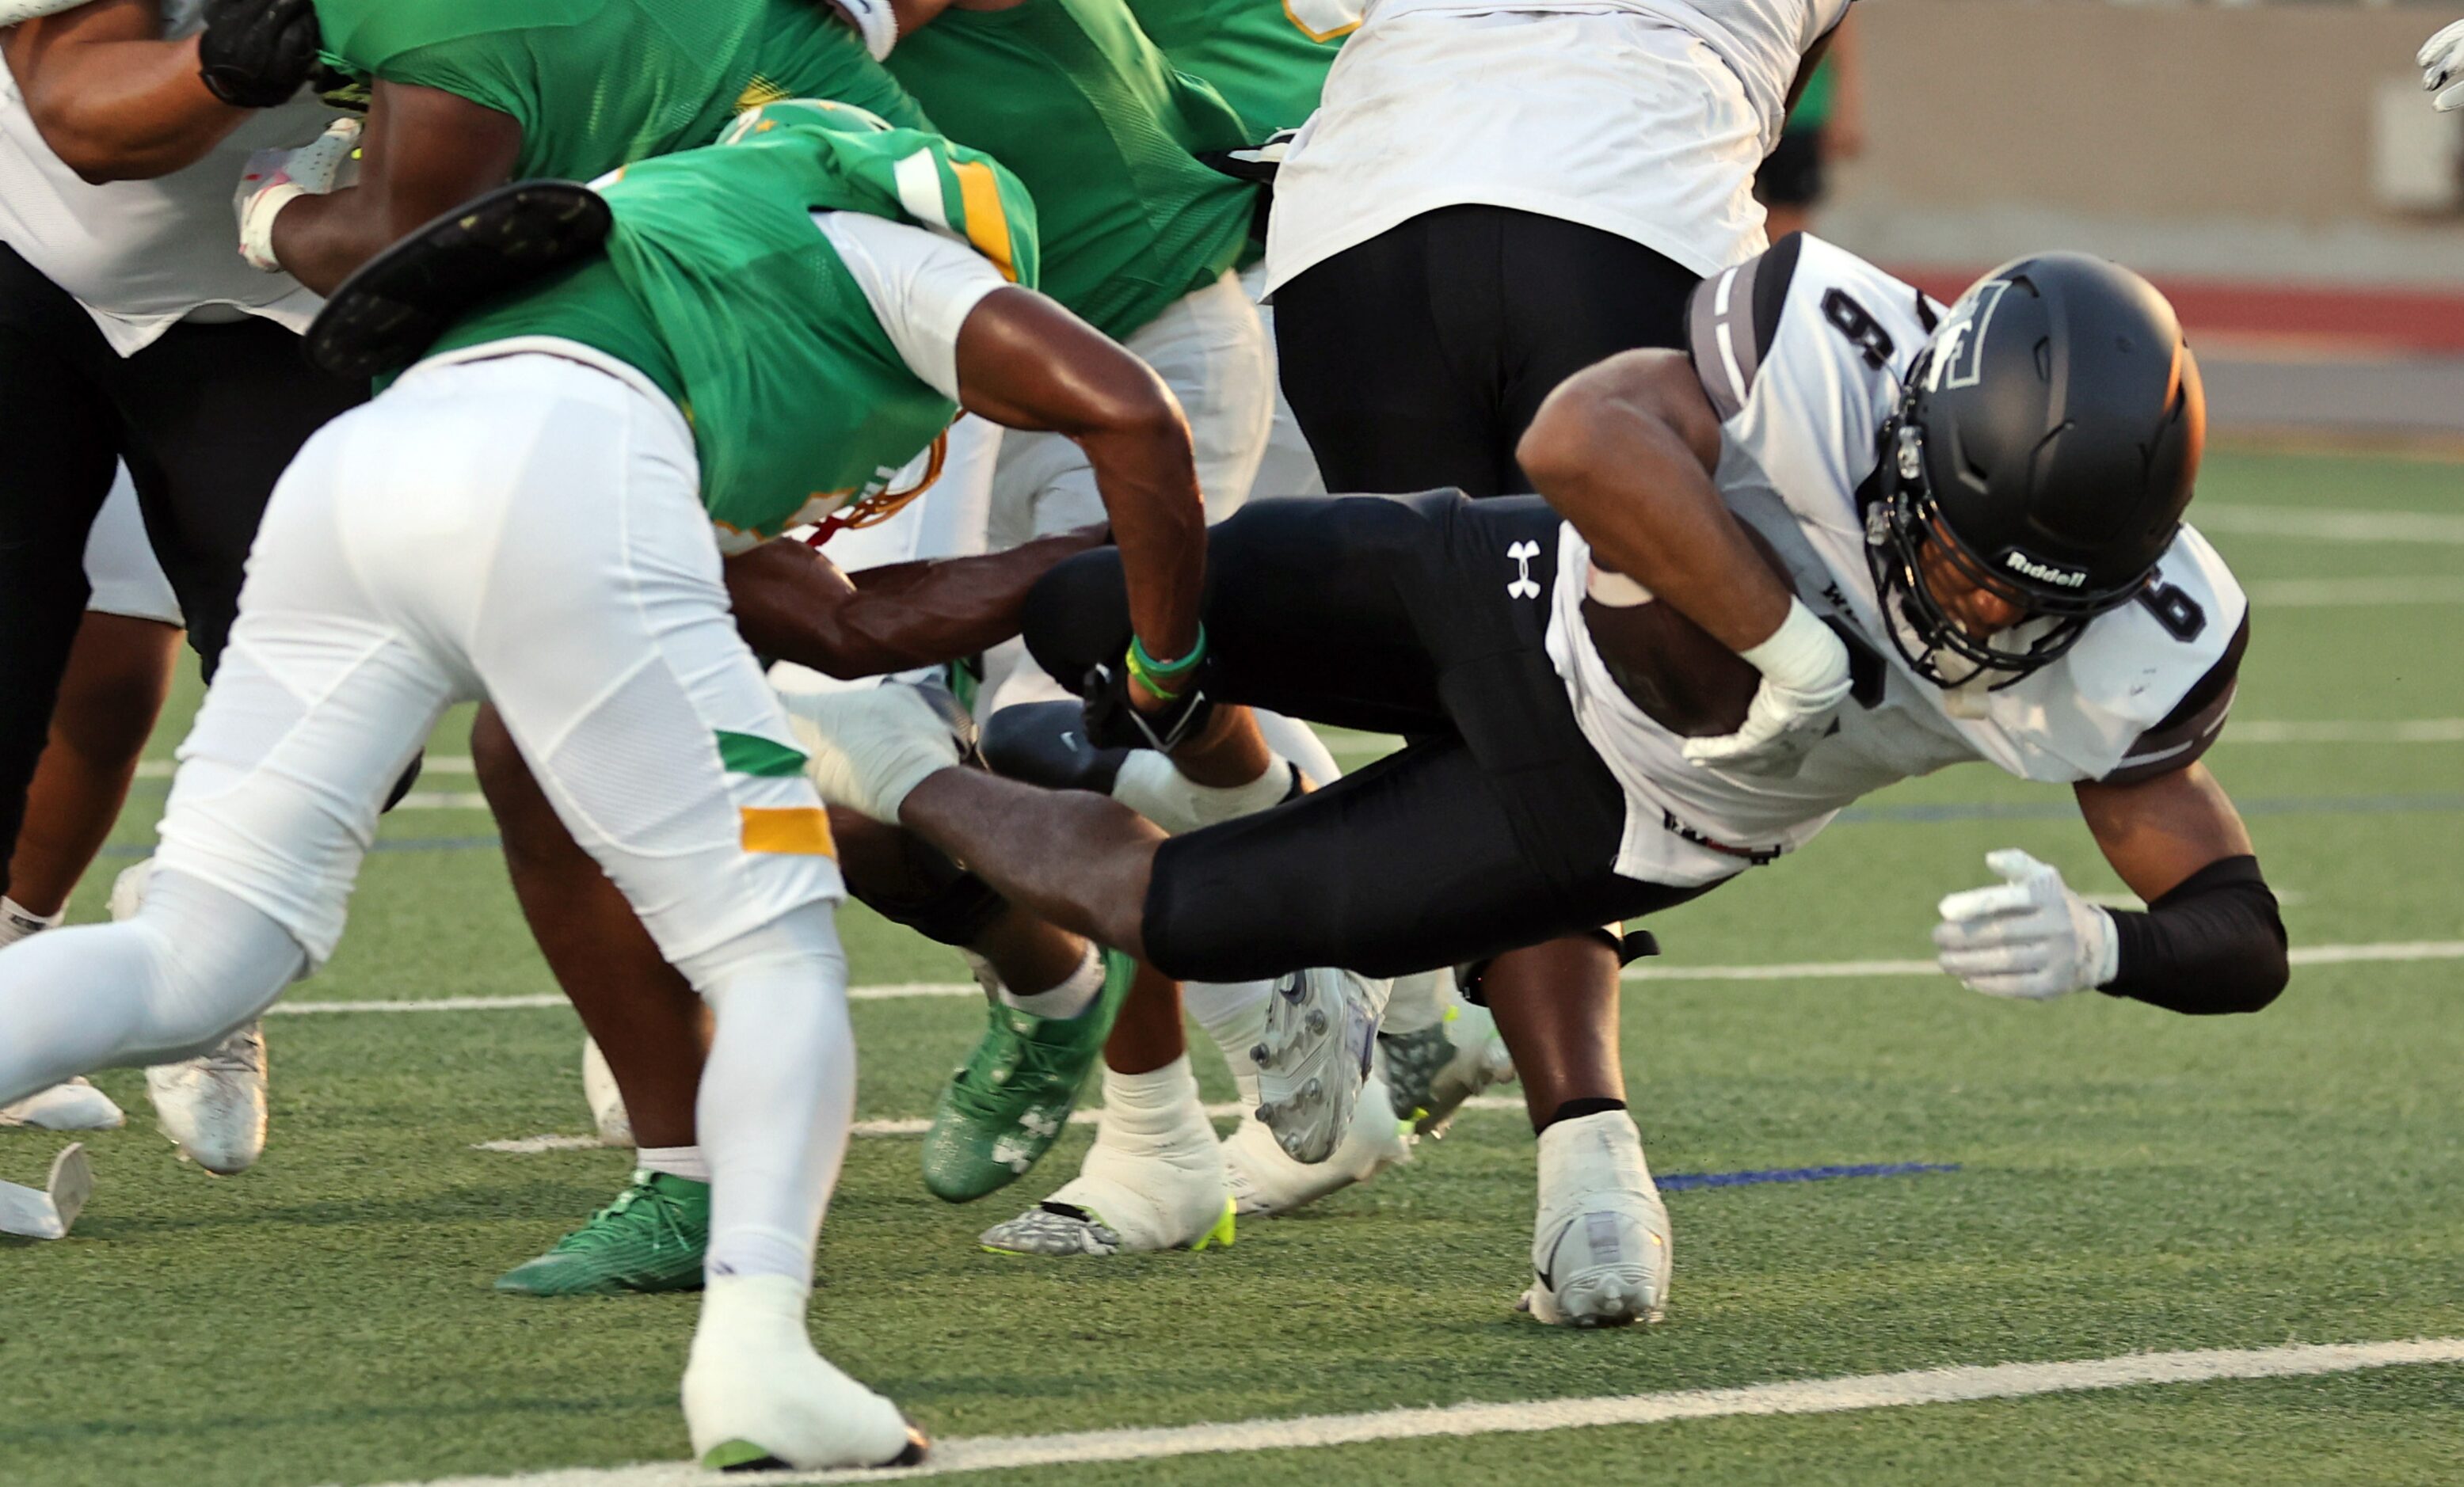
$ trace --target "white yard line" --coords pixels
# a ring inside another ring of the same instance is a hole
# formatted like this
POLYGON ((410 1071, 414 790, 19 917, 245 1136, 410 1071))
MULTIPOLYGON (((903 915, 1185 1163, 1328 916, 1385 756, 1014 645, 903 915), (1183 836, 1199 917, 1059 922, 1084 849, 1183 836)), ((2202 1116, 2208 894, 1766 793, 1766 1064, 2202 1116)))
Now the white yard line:
MULTIPOLYGON (((1627 981, 1759 981, 1936 976, 1942 973, 1931 959, 1883 959, 1719 966, 1645 965, 1629 968, 1623 974, 1627 981)), ((456 997, 427 1000, 287 1001, 268 1009, 271 1015, 309 1015, 490 1012, 561 1007, 565 1000, 557 995, 496 997, 456 997)), ((2288 956, 2295 966, 2364 962, 2409 962, 2464 959, 2464 941, 2412 941, 2296 947, 2288 956)), ((857 986, 848 991, 852 1001, 978 997, 983 994, 970 982, 857 986)))
MULTIPOLYGON (((762 1475, 760 1482, 809 1483, 906 1480, 921 1476, 1327 1447, 1438 1437, 1457 1438, 1737 1416, 1805 1415, 2028 1397, 2079 1391, 2215 1381, 2315 1376, 2394 1367, 2464 1363, 2464 1337, 2409 1341, 2145 1353, 2087 1360, 1954 1367, 1630 1395, 1484 1403, 1164 1428, 1135 1428, 1025 1436, 956 1438, 939 1442, 924 1465, 903 1470, 762 1475)), ((510 1476, 460 1477, 395 1487, 702 1487, 728 1479, 685 1463, 653 1463, 610 1469, 576 1469, 510 1476)))
POLYGON ((2192 514, 2191 524, 2204 532, 2359 542, 2464 544, 2464 515, 2396 511, 2341 510, 2331 507, 2287 507, 2201 503, 2192 514))
POLYGON ((2288 608, 2446 605, 2464 603, 2464 578, 2431 577, 2254 580, 2246 587, 2251 601, 2260 611, 2288 608))

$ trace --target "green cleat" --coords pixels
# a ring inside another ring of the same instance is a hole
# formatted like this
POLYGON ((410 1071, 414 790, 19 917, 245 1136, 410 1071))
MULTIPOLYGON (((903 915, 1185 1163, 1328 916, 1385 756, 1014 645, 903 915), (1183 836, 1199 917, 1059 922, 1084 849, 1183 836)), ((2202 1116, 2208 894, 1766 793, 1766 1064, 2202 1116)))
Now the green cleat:
POLYGON ((597 1296, 696 1290, 703 1286, 703 1263, 710 1234, 710 1185, 671 1175, 637 1170, 626 1191, 581 1228, 564 1236, 551 1250, 496 1279, 494 1289, 510 1294, 542 1297, 597 1296))
POLYGON ((923 1148, 922 1165, 927 1190, 948 1202, 964 1203, 990 1194, 1028 1171, 1061 1135, 1090 1068, 1095 1065, 1133 979, 1136 963, 1128 955, 1106 949, 1104 985, 1095 1001, 1076 1018, 1051 1020, 996 1003, 989 1011, 987 1033, 941 1093, 923 1148))

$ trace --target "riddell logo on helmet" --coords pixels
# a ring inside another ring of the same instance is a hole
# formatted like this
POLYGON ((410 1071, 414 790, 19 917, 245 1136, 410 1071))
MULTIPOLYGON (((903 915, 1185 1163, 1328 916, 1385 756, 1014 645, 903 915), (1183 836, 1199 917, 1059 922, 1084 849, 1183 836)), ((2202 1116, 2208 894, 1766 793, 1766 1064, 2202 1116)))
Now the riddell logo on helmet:
POLYGON ((2084 571, 2068 569, 2035 560, 2019 551, 2013 550, 2006 555, 2004 567, 2025 578, 2067 588, 2083 587, 2087 577, 2084 571))

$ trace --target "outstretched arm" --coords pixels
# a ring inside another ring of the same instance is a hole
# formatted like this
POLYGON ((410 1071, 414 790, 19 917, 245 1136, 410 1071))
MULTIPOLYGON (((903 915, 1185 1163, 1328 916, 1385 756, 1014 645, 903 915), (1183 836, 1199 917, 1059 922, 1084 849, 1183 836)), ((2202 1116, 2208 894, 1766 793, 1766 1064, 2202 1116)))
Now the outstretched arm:
POLYGON ((968 409, 1011 428, 1055 431, 1078 444, 1089 459, 1123 562, 1133 631, 1149 654, 1160 661, 1186 657, 1197 645, 1204 574, 1205 520, 1187 424, 1177 399, 1150 366, 1051 299, 1029 291, 1007 287, 986 295, 969 314, 957 341, 959 399, 968 409))
POLYGON ((441 90, 378 80, 373 87, 366 127, 360 143, 359 183, 329 194, 297 196, 281 207, 270 229, 274 257, 303 285, 328 295, 359 267, 427 222, 512 179, 523 140, 521 125, 514 118, 441 90))
POLYGON ((165 41, 157 0, 95 0, 60 14, 32 19, 0 33, 0 56, 16 78, 32 120, 55 154, 82 179, 93 183, 159 177, 194 164, 249 117, 249 110, 226 103, 208 89, 201 77, 197 37, 165 41))
POLYGON ((850 579, 822 553, 799 541, 770 541, 728 559, 724 571, 739 630, 754 650, 843 679, 886 674, 974 655, 1016 635, 1025 596, 1039 579, 1061 561, 1104 543, 1105 530, 1098 527, 1044 538, 1001 554, 892 565, 863 571, 850 579))

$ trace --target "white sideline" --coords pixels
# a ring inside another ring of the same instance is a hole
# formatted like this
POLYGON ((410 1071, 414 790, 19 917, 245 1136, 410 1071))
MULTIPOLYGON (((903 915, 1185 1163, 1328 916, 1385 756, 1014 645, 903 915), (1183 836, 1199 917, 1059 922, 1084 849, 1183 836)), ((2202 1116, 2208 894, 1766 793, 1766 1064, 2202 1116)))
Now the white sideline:
POLYGON ((2443 514, 2375 510, 2341 510, 2330 507, 2291 507, 2201 503, 2190 523, 2203 532, 2359 542, 2464 544, 2464 516, 2443 514))
MULTIPOLYGON (((825 1483, 907 1480, 923 1476, 1280 1450, 1310 1449, 1397 1440, 1533 1432, 1723 1417, 1820 1414, 2159 1385, 2322 1375, 2391 1367, 2464 1363, 2464 1337, 2409 1341, 2145 1353, 2087 1360, 1953 1367, 1631 1395, 1489 1403, 1164 1428, 1137 1428, 1024 1436, 956 1438, 939 1442, 924 1465, 909 1469, 761 1475, 761 1483, 825 1483)), ((393 1487, 702 1487, 728 1479, 687 1463, 649 1463, 626 1467, 449 1478, 393 1487)))
MULTIPOLYGON (((1623 972, 1626 981, 1757 981, 1878 977, 1937 976, 1943 973, 1931 959, 1881 959, 1858 961, 1715 966, 1637 966, 1623 972)), ((275 1004, 268 1015, 306 1015, 481 1012, 551 1008, 566 1005, 561 995, 540 995, 498 997, 455 997, 428 1000, 292 1001, 275 1004)), ((2412 941, 2296 947, 2288 957, 2295 966, 2379 962, 2407 962, 2464 959, 2464 941, 2412 941)), ((972 982, 960 983, 915 983, 853 987, 847 995, 853 1000, 980 997, 982 990, 972 982)))

